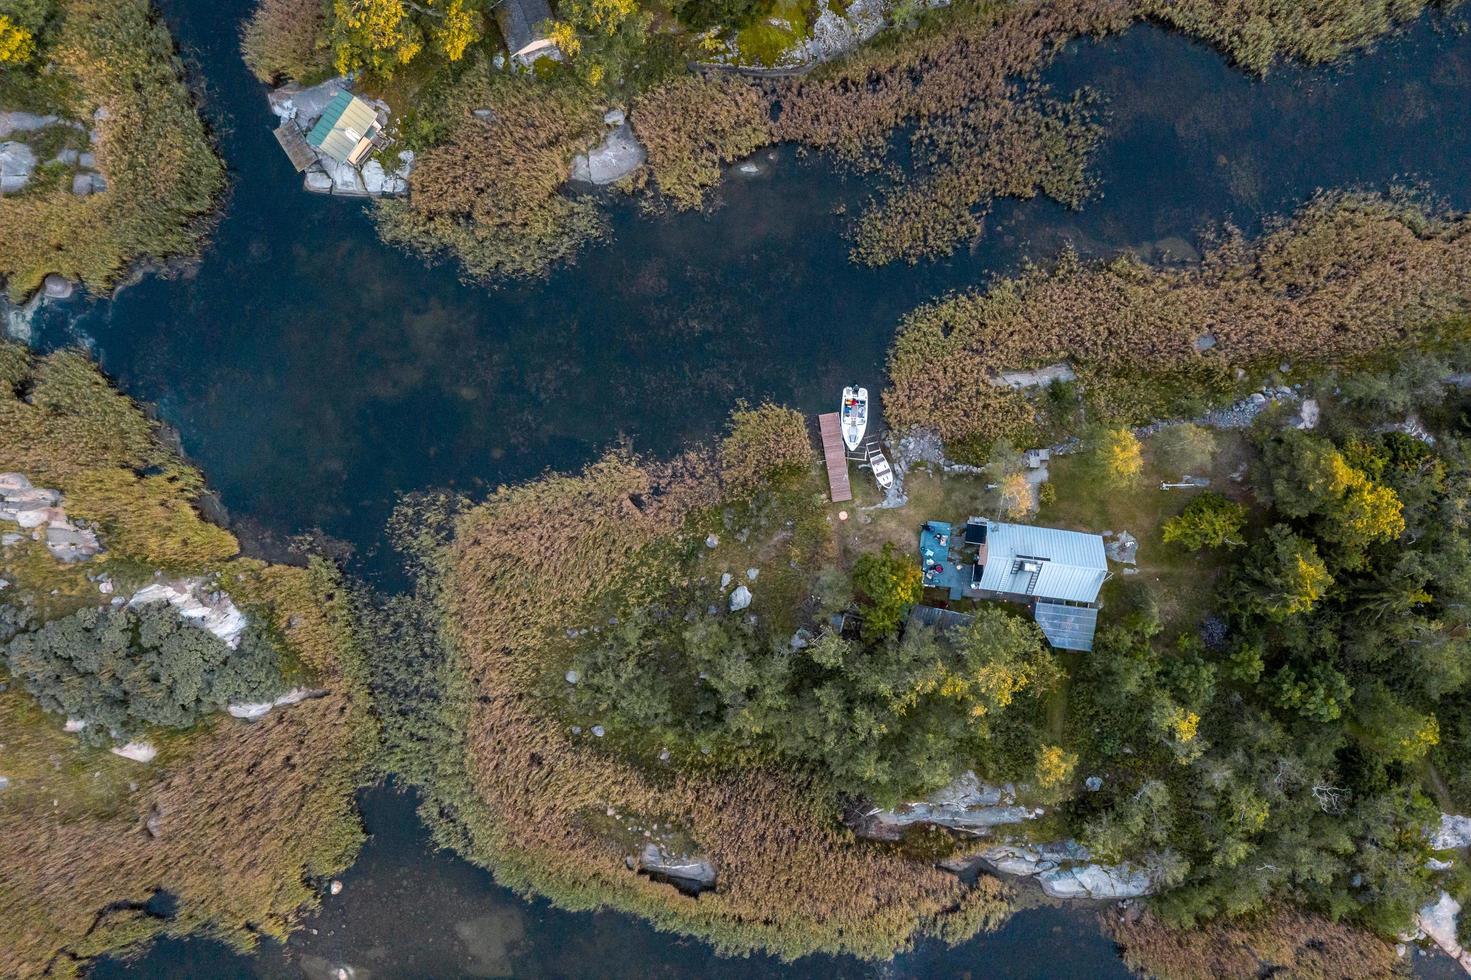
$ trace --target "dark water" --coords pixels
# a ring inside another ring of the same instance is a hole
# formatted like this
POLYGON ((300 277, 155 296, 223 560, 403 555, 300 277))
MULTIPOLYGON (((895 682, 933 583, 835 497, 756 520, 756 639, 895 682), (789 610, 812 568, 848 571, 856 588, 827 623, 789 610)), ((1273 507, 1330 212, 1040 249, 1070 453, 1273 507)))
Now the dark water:
MULTIPOLYGON (((1110 106, 1109 136, 1098 157, 1100 195, 1077 214, 1045 201, 1000 204, 981 243, 944 262, 867 271, 848 263, 839 206, 861 204, 867 188, 835 175, 827 163, 780 147, 760 177, 731 176, 712 214, 646 219, 627 201, 612 205, 612 240, 541 282, 494 291, 462 286, 453 267, 429 268, 378 243, 363 205, 305 195, 272 137, 262 92, 236 57, 237 27, 251 0, 164 0, 171 26, 204 75, 210 114, 235 181, 227 214, 201 264, 180 280, 148 279, 75 319, 49 312, 38 326, 43 346, 85 340, 129 394, 157 404, 243 528, 280 538, 316 528, 356 548, 358 569, 393 583, 381 529, 399 493, 449 485, 474 493, 551 468, 576 467, 618 439, 658 454, 717 432, 734 399, 772 397, 809 410, 826 407, 850 378, 881 388, 883 356, 901 313, 924 301, 1052 255, 1069 240, 1087 255, 1135 248, 1150 256, 1187 253, 1198 233, 1231 220, 1249 232, 1325 187, 1416 182, 1460 208, 1471 204, 1464 167, 1471 154, 1471 38, 1431 20, 1340 68, 1308 73, 1287 69, 1260 83, 1232 71, 1213 51, 1150 27, 1070 48, 1046 76, 1061 91, 1091 84, 1110 106)), ((628 916, 562 913, 516 899, 466 862, 428 851, 409 802, 384 789, 363 797, 373 838, 338 896, 289 945, 246 960, 209 941, 165 941, 135 964, 104 963, 97 976, 316 976, 345 960, 378 977, 487 975, 570 976, 1107 976, 1123 969, 1087 915, 1053 910, 1019 914, 1005 930, 950 952, 927 946, 880 969, 845 961, 719 960, 698 943, 658 934, 628 916)))

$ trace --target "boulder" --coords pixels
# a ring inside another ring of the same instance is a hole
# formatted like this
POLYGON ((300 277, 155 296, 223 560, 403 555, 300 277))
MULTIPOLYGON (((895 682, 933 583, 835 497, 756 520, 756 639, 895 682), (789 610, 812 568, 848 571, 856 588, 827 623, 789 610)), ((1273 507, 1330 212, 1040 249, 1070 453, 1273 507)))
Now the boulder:
POLYGON ((579 683, 581 676, 577 670, 568 670, 565 674, 565 679, 568 684, 575 685, 579 683))
POLYGON ((1471 845, 1471 817, 1442 813, 1439 827, 1432 836, 1431 846, 1438 850, 1466 848, 1471 845))
POLYGON ((39 115, 17 110, 0 111, 0 139, 5 139, 17 133, 29 132, 49 127, 63 121, 56 115, 39 115))
POLYGON ((1127 531, 1121 531, 1106 542, 1105 548, 1108 559, 1115 562, 1130 565, 1136 564, 1137 560, 1138 540, 1127 531))
POLYGON ((44 294, 48 299, 57 300, 69 299, 75 292, 75 286, 71 281, 60 275, 54 273, 46 276, 44 283, 44 294))
POLYGON ((68 733, 76 733, 81 731, 87 727, 88 722, 80 719, 69 719, 64 724, 63 730, 68 733))
POLYGON ((1317 427, 1320 417, 1320 405, 1316 399, 1309 398, 1304 400, 1300 406, 1298 415, 1293 424, 1295 428, 1302 430, 1312 430, 1317 427))
POLYGON ((37 158, 30 146, 22 142, 10 141, 0 144, 0 194, 10 194, 18 192, 27 185, 38 163, 37 158))
POLYGON ((1084 783, 1086 791, 1093 792, 1097 792, 1102 789, 1103 781, 1101 776, 1094 775, 1086 778, 1084 783))
POLYGON ((615 183, 633 173, 647 160, 647 153, 627 122, 623 122, 600 143, 589 151, 574 158, 570 179, 576 182, 603 185, 615 183))
POLYGON ((1070 382, 1076 379, 1075 371, 1066 362, 1060 362, 1030 371, 1002 372, 995 377, 988 379, 991 384, 998 387, 1007 387, 1018 389, 1047 386, 1054 381, 1070 382))
POLYGON ((115 755, 142 763, 149 763, 157 756, 157 749, 148 742, 129 742, 124 745, 115 747, 111 751, 115 755))
POLYGON ((719 546, 719 537, 713 533, 708 535, 705 541, 705 544, 708 549, 713 549, 719 546))
POLYGON ((626 121, 626 114, 621 108, 613 108, 604 113, 603 118, 604 124, 613 127, 621 127, 626 121))
POLYGON ((10 785, 11 781, 7 776, 0 775, 0 791, 7 789, 10 785))
POLYGON ((726 572, 721 574, 720 583, 720 590, 723 592, 731 584, 733 577, 731 573, 726 572))
POLYGON ((83 197, 91 195, 93 191, 93 185, 90 174, 84 173, 78 173, 72 177, 71 191, 73 195, 83 197))
POLYGON ((650 841, 644 845, 638 856, 636 867, 638 871, 669 881, 685 892, 696 893, 715 887, 718 872, 710 859, 702 855, 672 853, 666 844, 650 841))
POLYGON ((1045 871, 1036 876, 1045 894, 1055 898, 1096 899, 1119 899, 1141 897, 1153 891, 1154 875, 1146 869, 1126 863, 1118 866, 1106 866, 1095 864, 1045 871))
POLYGON ((731 595, 729 603, 729 608, 731 612, 738 612, 748 608, 751 604, 753 596, 749 589, 746 586, 742 585, 736 588, 731 595))
POLYGON ((1194 349, 1198 352, 1204 352, 1213 348, 1217 345, 1217 338, 1211 333, 1206 333, 1197 337, 1193 342, 1194 349))
POLYGON ((759 575, 759 569, 754 567, 747 569, 746 574, 747 579, 752 582, 756 581, 759 575))

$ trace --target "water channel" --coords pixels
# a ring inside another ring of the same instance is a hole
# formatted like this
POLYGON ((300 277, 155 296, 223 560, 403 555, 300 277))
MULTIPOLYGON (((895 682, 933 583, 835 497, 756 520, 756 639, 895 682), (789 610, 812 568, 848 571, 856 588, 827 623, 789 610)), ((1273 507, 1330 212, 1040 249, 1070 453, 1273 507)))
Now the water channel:
MULTIPOLYGON (((109 301, 49 309, 37 319, 38 346, 86 343, 127 393, 155 405, 205 472, 243 538, 265 549, 311 531, 342 544, 354 570, 388 588, 399 584, 382 528, 401 493, 448 486, 473 494, 553 468, 577 467, 620 439, 655 455, 716 434, 735 400, 772 398, 810 411, 826 407, 850 378, 881 388, 883 355, 902 313, 925 301, 1051 257, 1067 242, 1089 256, 1134 249, 1153 259, 1188 258, 1200 235, 1231 221, 1250 234, 1323 188, 1414 186, 1458 208, 1471 207, 1471 35, 1433 18, 1337 68, 1281 71, 1260 82, 1231 69, 1214 50, 1151 26, 1070 46, 1043 76, 1059 93, 1089 85, 1103 97, 1109 132, 1095 160, 1100 192, 1076 213, 1044 200, 998 204, 980 242, 945 261, 872 270, 849 263, 842 210, 862 203, 870 188, 817 158, 781 146, 758 155, 761 175, 730 174, 709 213, 646 218, 633 201, 611 201, 611 238, 543 280, 496 289, 463 284, 452 265, 430 266, 379 243, 364 204, 306 195, 274 140, 263 91, 237 58, 237 31, 251 0, 164 0, 168 21, 202 80, 206 110, 234 180, 226 214, 201 261, 176 278, 147 277, 109 301)), ((879 967, 845 960, 718 959, 703 943, 659 933, 627 915, 565 913, 498 888, 486 872, 430 847, 409 795, 381 786, 361 795, 371 839, 337 895, 287 944, 244 957, 211 940, 162 940, 137 961, 101 963, 95 977, 326 977, 343 963, 365 977, 958 976, 1016 977, 1128 975, 1088 910, 1040 909, 1019 914, 1002 930, 952 950, 926 944, 879 967)))

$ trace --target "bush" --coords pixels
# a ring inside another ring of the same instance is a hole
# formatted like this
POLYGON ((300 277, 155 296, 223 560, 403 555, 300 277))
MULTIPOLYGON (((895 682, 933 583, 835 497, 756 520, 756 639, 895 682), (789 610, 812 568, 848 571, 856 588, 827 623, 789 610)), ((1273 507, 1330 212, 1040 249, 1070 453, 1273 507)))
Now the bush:
POLYGON ((922 598, 923 574, 916 561, 909 557, 897 554, 892 544, 886 544, 881 552, 864 554, 854 563, 852 578, 855 591, 863 600, 862 622, 865 638, 881 638, 895 633, 909 609, 922 598))
POLYGON ((1247 514, 1245 506, 1214 492, 1204 492, 1191 501, 1181 513, 1166 522, 1163 529, 1163 541, 1168 544, 1178 544, 1190 551, 1211 547, 1237 548, 1245 544, 1241 537, 1247 514))
POLYGON ((7 668, 49 712, 88 723, 82 735, 97 745, 115 738, 124 739, 148 726, 187 729, 208 714, 238 700, 258 700, 278 694, 282 687, 275 649, 256 631, 248 630, 236 651, 205 630, 183 621, 176 609, 164 602, 135 608, 86 609, 11 639, 6 649, 7 668))
POLYGON ((241 36, 242 56, 254 75, 263 83, 274 84, 284 79, 310 82, 329 71, 331 66, 330 54, 324 35, 326 15, 325 0, 259 0, 258 6, 243 26, 241 36))

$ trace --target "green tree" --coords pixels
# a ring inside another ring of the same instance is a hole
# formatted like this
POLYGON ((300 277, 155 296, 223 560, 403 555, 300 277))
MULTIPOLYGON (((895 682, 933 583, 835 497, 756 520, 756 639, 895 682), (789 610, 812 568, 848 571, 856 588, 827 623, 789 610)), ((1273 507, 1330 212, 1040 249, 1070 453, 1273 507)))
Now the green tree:
POLYGON ((1319 555, 1313 542, 1300 536, 1284 525, 1276 525, 1268 530, 1263 541, 1257 544, 1246 574, 1250 592, 1246 599, 1250 606, 1270 619, 1280 621, 1309 612, 1333 584, 1333 579, 1319 555))
POLYGON ((881 638, 895 633, 911 607, 921 599, 923 588, 923 574, 915 561, 897 554, 892 544, 886 544, 881 552, 862 555, 854 564, 852 578, 855 591, 863 603, 862 620, 864 637, 872 639, 881 638))
POLYGON ((1303 670, 1287 665, 1280 669, 1274 679, 1277 703, 1282 708, 1296 712, 1311 720, 1324 723, 1336 721, 1342 715, 1352 696, 1353 690, 1347 678, 1330 664, 1318 662, 1303 670))
POLYGON ((160 602, 135 608, 86 609, 14 637, 6 647, 6 666, 47 711, 88 723, 83 736, 98 744, 135 733, 147 726, 188 728, 204 716, 235 701, 258 700, 278 694, 283 686, 274 649, 256 629, 248 629, 235 651, 209 632, 183 621, 174 607, 160 602))
POLYGON ((1393 540, 1405 531, 1402 504, 1394 490, 1371 479, 1367 473, 1351 464, 1343 453, 1326 440, 1298 430, 1287 430, 1268 442, 1263 451, 1273 502, 1280 512, 1294 518, 1316 518, 1318 537, 1341 548, 1344 566, 1358 567, 1363 549, 1374 542, 1393 540))
POLYGON ((1176 544, 1193 551, 1209 547, 1237 548, 1245 544, 1241 537, 1247 514, 1245 506, 1214 492, 1204 492, 1193 499, 1181 513, 1167 521, 1163 528, 1163 541, 1176 544))

